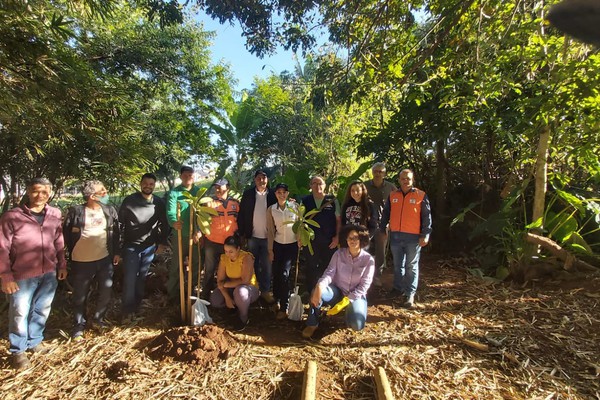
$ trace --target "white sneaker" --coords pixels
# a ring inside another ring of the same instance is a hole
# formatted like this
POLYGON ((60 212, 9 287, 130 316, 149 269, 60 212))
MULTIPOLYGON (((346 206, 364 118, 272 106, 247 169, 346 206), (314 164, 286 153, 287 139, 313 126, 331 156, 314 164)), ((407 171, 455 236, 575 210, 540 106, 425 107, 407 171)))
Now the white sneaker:
POLYGON ((402 307, 407 308, 412 308, 415 302, 415 295, 413 294, 409 294, 411 295, 407 296, 406 300, 402 305, 402 307))

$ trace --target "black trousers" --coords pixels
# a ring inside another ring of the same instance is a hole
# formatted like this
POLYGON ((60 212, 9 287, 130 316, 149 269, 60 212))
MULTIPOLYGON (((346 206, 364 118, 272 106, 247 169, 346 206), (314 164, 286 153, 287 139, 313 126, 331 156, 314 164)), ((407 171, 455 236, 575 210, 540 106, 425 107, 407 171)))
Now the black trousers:
POLYGON ((274 241, 273 246, 274 259, 272 264, 273 272, 273 290, 275 298, 279 300, 280 310, 284 311, 287 310, 290 293, 290 274, 296 261, 298 252, 298 245, 296 241, 290 244, 281 244, 274 241))
POLYGON ((331 259, 337 248, 329 249, 329 247, 331 240, 316 237, 312 244, 314 254, 311 255, 308 247, 303 248, 303 252, 306 262, 304 270, 306 278, 306 291, 311 292, 327 267, 331 259))

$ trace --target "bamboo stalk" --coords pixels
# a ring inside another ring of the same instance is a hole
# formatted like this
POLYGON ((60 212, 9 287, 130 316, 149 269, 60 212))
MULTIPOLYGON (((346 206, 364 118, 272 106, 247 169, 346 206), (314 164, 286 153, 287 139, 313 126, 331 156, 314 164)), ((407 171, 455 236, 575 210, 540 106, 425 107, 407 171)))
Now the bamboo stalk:
POLYGON ((193 222, 194 218, 194 208, 192 204, 189 205, 190 215, 189 232, 188 255, 187 291, 186 314, 186 321, 185 321, 188 325, 191 324, 191 304, 193 269, 193 248, 194 226, 193 222))
MULTIPOLYGON (((183 252, 182 235, 182 228, 177 233, 178 240, 179 262, 179 278, 180 300, 180 305, 181 319, 184 324, 186 320, 185 313, 185 295, 183 263, 183 252)), ((181 205, 178 201, 177 206, 177 220, 181 223, 181 205)))
POLYGON ((199 238, 201 239, 197 242, 198 263, 197 287, 198 298, 200 298, 201 291, 202 287, 201 283, 202 263, 201 244, 200 240, 203 238, 199 238))

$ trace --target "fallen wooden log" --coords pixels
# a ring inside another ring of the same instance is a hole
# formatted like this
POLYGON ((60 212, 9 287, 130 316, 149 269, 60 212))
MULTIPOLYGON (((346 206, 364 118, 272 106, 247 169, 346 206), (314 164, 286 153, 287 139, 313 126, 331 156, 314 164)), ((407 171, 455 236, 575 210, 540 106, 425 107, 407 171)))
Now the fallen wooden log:
POLYGON ((306 365, 305 369, 301 400, 312 400, 316 399, 316 386, 317 364, 315 360, 309 360, 306 365))
POLYGON ((381 367, 377 367, 374 371, 374 375, 376 384, 377 400, 392 400, 394 399, 388 379, 384 369, 381 367))
POLYGON ((531 233, 525 233, 525 240, 529 243, 538 245, 549 252, 556 257, 564 262, 564 268, 571 271, 573 267, 583 271, 598 271, 598 269, 584 261, 580 260, 553 240, 549 238, 531 233))

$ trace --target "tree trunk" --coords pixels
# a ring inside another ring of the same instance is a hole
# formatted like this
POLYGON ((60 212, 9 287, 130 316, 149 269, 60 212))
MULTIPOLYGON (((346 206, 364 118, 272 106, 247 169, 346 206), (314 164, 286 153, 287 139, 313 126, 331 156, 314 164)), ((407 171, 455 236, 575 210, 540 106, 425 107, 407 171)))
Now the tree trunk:
POLYGON ((2 213, 8 211, 10 202, 9 188, 7 183, 5 179, 2 177, 0 177, 0 184, 4 193, 5 196, 3 200, 2 209, 2 213))
POLYGON ((9 200, 10 201, 9 206, 9 208, 13 208, 19 205, 19 199, 18 186, 16 180, 17 179, 13 176, 15 175, 11 176, 9 200))
MULTIPOLYGON (((547 181, 547 160, 550 141, 550 129, 548 125, 544 125, 539 136, 535 169, 535 190, 533 202, 532 217, 532 222, 541 221, 541 223, 539 227, 532 229, 532 233, 537 234, 542 234, 544 223, 543 219, 545 207, 545 200, 547 181)), ((532 256, 538 252, 539 247, 537 244, 528 249, 528 255, 532 256)))
POLYGON ((445 156, 445 139, 436 140, 436 201, 434 213, 439 219, 446 215, 446 206, 445 208, 446 200, 447 185, 446 174, 446 166, 447 164, 445 156))

